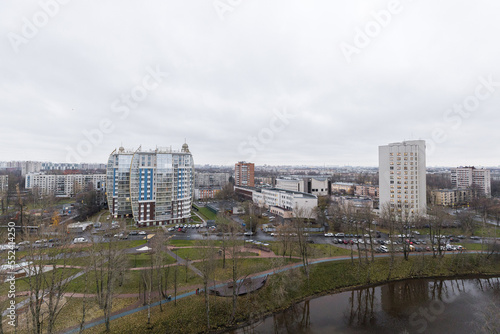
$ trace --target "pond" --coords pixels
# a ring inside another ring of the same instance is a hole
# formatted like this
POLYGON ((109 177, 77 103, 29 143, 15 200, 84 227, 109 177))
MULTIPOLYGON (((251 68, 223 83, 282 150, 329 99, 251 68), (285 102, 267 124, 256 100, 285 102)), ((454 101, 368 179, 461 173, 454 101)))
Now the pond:
POLYGON ((374 287, 359 289, 315 298, 297 304, 290 308, 251 325, 231 332, 235 334, 250 333, 381 333, 385 334, 400 333, 500 333, 500 278, 468 278, 466 279, 418 279, 401 281, 374 287))

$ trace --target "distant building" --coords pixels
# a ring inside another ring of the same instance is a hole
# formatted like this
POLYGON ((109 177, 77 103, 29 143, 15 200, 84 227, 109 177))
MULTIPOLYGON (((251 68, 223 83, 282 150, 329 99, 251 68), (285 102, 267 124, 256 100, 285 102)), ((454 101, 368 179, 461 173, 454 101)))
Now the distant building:
POLYGON ((231 176, 230 173, 220 172, 195 172, 195 188, 204 188, 211 187, 222 188, 228 183, 231 176))
POLYGON ((8 190, 8 175, 0 175, 0 192, 3 192, 8 190))
POLYGON ((42 164, 41 162, 33 161, 25 161, 21 163, 21 174, 22 176, 26 176, 29 173, 33 173, 40 172, 41 168, 42 168, 42 164))
POLYGON ((195 172, 195 183, 194 198, 195 200, 212 199, 221 191, 223 187, 227 185, 231 176, 230 173, 220 172, 195 172))
POLYGON ((460 167, 451 169, 451 176, 452 186, 457 189, 472 189, 477 195, 481 195, 487 197, 491 197, 491 179, 490 170, 486 169, 482 169, 473 167, 460 167))
POLYGON ((426 167, 425 140, 415 140, 391 144, 379 147, 379 188, 380 208, 382 211, 386 205, 397 214, 401 219, 410 218, 418 214, 422 215, 426 213, 426 167))
POLYGON ((292 191, 274 188, 254 188, 238 186, 235 186, 235 192, 248 198, 261 207, 269 208, 271 212, 272 212, 286 218, 298 215, 302 218, 314 218, 314 209, 318 204, 318 198, 314 195, 302 192, 292 191))
POLYGON ((471 191, 467 189, 441 189, 437 190, 431 190, 431 200, 433 204, 441 206, 448 206, 452 207, 454 206, 466 204, 470 200, 471 196, 471 191))
POLYGON ((108 190, 107 194, 110 213, 115 217, 132 216, 137 225, 142 226, 160 225, 187 222, 191 216, 191 209, 194 192, 194 162, 187 144, 183 144, 181 151, 174 151, 169 148, 159 148, 149 151, 144 151, 140 149, 127 151, 122 147, 112 152, 108 160, 107 175, 108 190))
POLYGON ((74 196, 78 193, 84 191, 87 186, 92 185, 93 190, 103 191, 105 190, 106 174, 80 174, 58 175, 50 175, 43 173, 30 173, 25 176, 25 189, 38 189, 42 195, 47 195, 52 194, 57 197, 70 197, 74 196))
POLYGON ((365 197, 340 196, 332 196, 332 200, 338 203, 338 205, 342 207, 345 211, 346 210, 350 208, 354 209, 355 211, 359 211, 363 209, 367 209, 372 210, 373 208, 373 200, 369 198, 365 197))
POLYGON ((291 177, 284 177, 276 179, 276 188, 285 190, 303 192, 311 194, 318 196, 325 196, 330 193, 329 188, 330 182, 328 177, 316 176, 315 177, 307 176, 302 177, 296 176, 291 177))
POLYGON ((357 196, 361 196, 378 197, 379 195, 379 188, 378 186, 370 185, 356 185, 355 188, 355 193, 357 196))
POLYGON ((205 188, 195 188, 194 193, 194 199, 197 200, 211 199, 215 198, 218 193, 223 189, 219 187, 207 187, 205 188))
POLYGON ((239 162, 235 164, 235 185, 238 186, 246 186, 253 187, 255 186, 254 177, 254 164, 252 163, 243 162, 239 162))
POLYGON ((353 183, 340 182, 336 182, 331 184, 331 193, 335 193, 352 194, 354 193, 355 184, 353 183))

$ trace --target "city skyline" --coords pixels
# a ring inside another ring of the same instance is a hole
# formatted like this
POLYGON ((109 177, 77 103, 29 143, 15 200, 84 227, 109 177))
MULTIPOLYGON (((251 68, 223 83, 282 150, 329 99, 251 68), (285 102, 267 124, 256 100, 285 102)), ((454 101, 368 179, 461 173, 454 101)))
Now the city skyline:
POLYGON ((498 149, 485 149, 484 135, 492 142, 500 140, 500 133, 495 131, 500 119, 500 74, 495 71, 500 49, 493 42, 500 25, 496 17, 500 4, 488 2, 470 3, 417 1, 373 1, 368 4, 358 1, 340 4, 323 1, 232 2, 224 7, 216 6, 217 1, 180 3, 171 1, 143 4, 127 1, 94 4, 47 0, 5 4, 0 14, 3 56, 1 64, 0 97, 3 114, 0 141, 3 161, 20 160, 102 163, 116 147, 152 147, 163 143, 188 144, 197 164, 232 165, 237 161, 252 161, 257 165, 358 166, 377 167, 378 161, 377 146, 408 140, 425 140, 427 144, 427 166, 499 166, 498 149))

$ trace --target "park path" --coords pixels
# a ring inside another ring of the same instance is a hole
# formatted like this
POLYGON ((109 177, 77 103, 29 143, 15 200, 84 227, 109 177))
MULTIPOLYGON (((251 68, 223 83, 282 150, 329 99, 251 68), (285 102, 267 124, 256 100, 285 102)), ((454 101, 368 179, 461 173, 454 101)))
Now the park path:
MULTIPOLYGON (((186 261, 185 259, 181 258, 175 253, 170 249, 167 248, 167 253, 172 257, 181 265, 186 265, 187 263, 188 268, 194 272, 196 274, 201 277, 203 277, 203 273, 198 269, 192 265, 192 262, 194 261, 186 261)), ((198 260, 197 262, 201 261, 202 260, 198 260)))

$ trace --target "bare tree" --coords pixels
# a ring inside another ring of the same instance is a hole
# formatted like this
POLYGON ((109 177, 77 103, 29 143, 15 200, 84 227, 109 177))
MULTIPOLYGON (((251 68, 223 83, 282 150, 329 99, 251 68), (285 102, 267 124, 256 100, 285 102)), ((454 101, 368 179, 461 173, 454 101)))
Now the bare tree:
POLYGON ((428 222, 429 230, 429 234, 433 253, 433 257, 436 257, 437 255, 442 256, 445 248, 444 243, 443 228, 445 224, 448 214, 440 207, 434 206, 430 208, 430 213, 428 222))
MULTIPOLYGON (((67 286, 70 280, 69 271, 65 270, 70 260, 71 255, 68 251, 68 247, 70 243, 69 239, 61 228, 59 228, 58 239, 51 243, 44 239, 40 239, 35 243, 31 238, 27 251, 25 271, 26 271, 26 278, 24 279, 27 283, 30 296, 28 304, 30 315, 30 320, 33 333, 41 333, 45 328, 48 333, 54 333, 57 319, 65 303, 64 298, 64 294, 67 290, 67 286)), ((43 236, 44 228, 39 228, 39 237, 43 236)))
POLYGON ((153 258, 152 252, 150 252, 150 267, 141 271, 141 276, 144 286, 144 291, 147 296, 147 324, 149 325, 151 322, 151 310, 150 312, 151 304, 151 296, 153 288, 153 273, 154 269, 153 258))
POLYGON ((110 331, 110 320, 115 286, 120 275, 123 271, 126 259, 123 250, 119 248, 117 242, 111 239, 108 243, 92 243, 91 250, 92 262, 91 266, 94 276, 97 298, 100 307, 103 311, 105 320, 106 331, 110 331))
POLYGON ((474 213, 469 211, 463 211, 459 213, 458 213, 456 217, 460 228, 465 232, 463 233, 471 233, 473 236, 477 227, 477 223, 474 218, 474 213))
POLYGON ((203 239, 198 241, 197 244, 199 246, 198 251, 201 259, 200 266, 200 270, 202 274, 203 284, 203 290, 205 305, 205 313, 207 325, 207 332, 210 328, 210 303, 208 291, 208 286, 210 279, 214 276, 215 266, 216 250, 214 241, 209 239, 208 236, 203 239))
POLYGON ((308 233, 306 233, 305 217, 310 217, 312 212, 308 212, 303 208, 296 208, 294 211, 294 216, 291 223, 293 227, 296 244, 302 261, 303 266, 307 279, 309 279, 309 272, 310 274, 309 266, 310 246, 308 238, 308 233))

